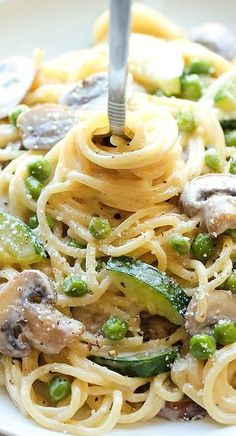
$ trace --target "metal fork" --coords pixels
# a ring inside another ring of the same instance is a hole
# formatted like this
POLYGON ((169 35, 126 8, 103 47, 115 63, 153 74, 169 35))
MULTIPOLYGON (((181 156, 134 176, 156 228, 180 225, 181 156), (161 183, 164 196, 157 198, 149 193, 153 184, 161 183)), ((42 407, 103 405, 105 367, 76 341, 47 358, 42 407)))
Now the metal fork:
POLYGON ((124 135, 124 131, 126 114, 126 96, 127 66, 127 62, 129 45, 130 23, 130 16, 132 0, 110 0, 110 10, 109 45, 109 76, 108 107, 108 115, 111 134, 124 135))

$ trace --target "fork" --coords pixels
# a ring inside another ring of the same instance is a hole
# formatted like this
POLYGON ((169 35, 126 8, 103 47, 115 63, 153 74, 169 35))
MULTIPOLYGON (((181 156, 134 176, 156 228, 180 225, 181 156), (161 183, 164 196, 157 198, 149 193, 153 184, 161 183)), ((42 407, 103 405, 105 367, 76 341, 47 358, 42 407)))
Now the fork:
POLYGON ((126 93, 127 71, 128 70, 127 63, 129 44, 130 24, 131 6, 132 0, 110 0, 110 17, 109 40, 109 60, 108 95, 108 115, 110 127, 110 134, 124 136, 124 132, 126 115, 126 93))

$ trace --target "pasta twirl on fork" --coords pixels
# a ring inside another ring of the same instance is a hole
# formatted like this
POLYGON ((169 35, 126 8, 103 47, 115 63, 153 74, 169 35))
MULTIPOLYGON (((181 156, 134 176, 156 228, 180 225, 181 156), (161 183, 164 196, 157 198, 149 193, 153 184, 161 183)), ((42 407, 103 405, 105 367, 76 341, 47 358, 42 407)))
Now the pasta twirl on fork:
POLYGON ((36 50, 32 59, 14 56, 0 63, 0 90, 3 96, 0 102, 0 201, 0 277, 1 283, 0 320, 1 382, 20 411, 48 429, 82 435, 102 435, 117 426, 147 421, 158 415, 167 418, 197 419, 207 414, 221 424, 236 424, 235 391, 236 357, 236 274, 234 270, 236 225, 235 183, 236 175, 236 70, 233 62, 186 38, 185 32, 166 18, 144 6, 134 4, 130 45, 126 137, 108 136, 109 128, 106 110, 107 88, 107 36, 108 15, 101 16, 95 26, 96 45, 91 48, 72 52, 45 62, 41 50, 36 50))

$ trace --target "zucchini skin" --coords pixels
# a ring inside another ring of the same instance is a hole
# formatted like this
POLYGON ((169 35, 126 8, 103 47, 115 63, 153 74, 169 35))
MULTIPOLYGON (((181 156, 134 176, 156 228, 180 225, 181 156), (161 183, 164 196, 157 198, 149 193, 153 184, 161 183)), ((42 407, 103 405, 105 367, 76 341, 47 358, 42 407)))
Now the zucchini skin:
POLYGON ((150 352, 142 353, 138 353, 131 355, 111 357, 95 356, 89 356, 89 360, 99 365, 104 366, 111 370, 116 372, 124 376, 135 377, 147 378, 155 376, 159 374, 164 373, 169 371, 178 354, 178 347, 169 347, 171 348, 162 349, 150 352))
POLYGON ((0 263, 15 264, 26 265, 42 261, 47 255, 41 242, 33 232, 31 228, 18 218, 0 210, 0 263))
POLYGON ((158 314, 167 318, 171 322, 178 325, 184 325, 184 315, 190 299, 179 285, 170 277, 156 268, 150 265, 130 257, 124 256, 114 258, 109 258, 106 269, 110 272, 114 282, 125 295, 132 300, 146 309, 152 314, 158 314), (128 287, 125 283, 125 280, 129 280, 132 279, 132 290, 130 290, 130 282, 128 287))
POLYGON ((226 120, 221 120, 220 123, 223 130, 232 129, 236 129, 236 119, 224 119, 226 120))

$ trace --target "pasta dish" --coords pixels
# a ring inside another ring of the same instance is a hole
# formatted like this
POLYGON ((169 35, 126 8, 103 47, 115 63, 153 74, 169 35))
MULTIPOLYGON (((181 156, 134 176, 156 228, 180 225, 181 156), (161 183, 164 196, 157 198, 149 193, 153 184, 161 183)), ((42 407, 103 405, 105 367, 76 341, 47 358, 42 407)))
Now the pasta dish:
POLYGON ((0 350, 0 382, 20 412, 47 429, 79 435, 101 435, 119 426, 148 421, 157 416, 166 419, 199 419, 208 415, 220 424, 236 424, 236 217, 236 94, 235 39, 223 25, 209 23, 192 30, 190 35, 156 11, 138 3, 133 5, 128 65, 127 110, 125 137, 110 136, 107 113, 108 11, 96 20, 94 31, 94 46, 63 54, 53 60, 44 60, 43 50, 35 49, 32 57, 14 56, 0 61, 0 350))

